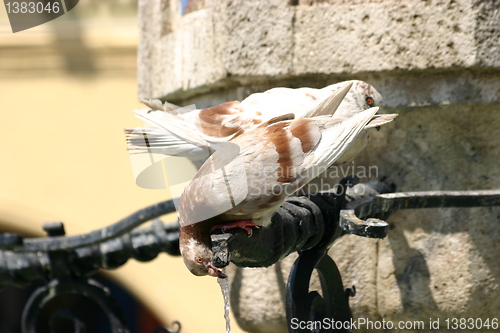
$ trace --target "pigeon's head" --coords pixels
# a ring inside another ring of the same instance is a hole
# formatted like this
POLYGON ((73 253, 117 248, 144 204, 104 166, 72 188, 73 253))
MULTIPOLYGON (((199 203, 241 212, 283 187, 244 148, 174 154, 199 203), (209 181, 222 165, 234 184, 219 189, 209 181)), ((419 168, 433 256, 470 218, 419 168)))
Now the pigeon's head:
POLYGON ((224 278, 227 276, 216 267, 214 266, 212 261, 213 257, 212 251, 204 244, 200 243, 193 239, 189 239, 186 245, 181 247, 181 253, 185 264, 192 274, 199 276, 203 276, 207 275, 215 277, 224 278))
POLYGON ((382 97, 378 91, 371 85, 366 82, 357 80, 347 81, 353 83, 353 84, 350 90, 344 99, 335 113, 335 117, 345 117, 347 118, 359 113, 372 107, 378 107, 382 106, 382 97))
POLYGON ((378 107, 382 106, 382 97, 378 91, 374 87, 367 83, 362 81, 359 81, 352 85, 359 95, 360 95, 361 103, 365 102, 364 103, 364 110, 372 107, 378 107))

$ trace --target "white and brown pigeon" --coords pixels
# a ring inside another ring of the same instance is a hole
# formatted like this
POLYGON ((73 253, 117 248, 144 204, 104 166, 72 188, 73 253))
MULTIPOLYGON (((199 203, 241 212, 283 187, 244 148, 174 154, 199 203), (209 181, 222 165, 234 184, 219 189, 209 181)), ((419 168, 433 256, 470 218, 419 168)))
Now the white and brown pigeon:
POLYGON ((252 227, 269 225, 272 215, 284 201, 286 197, 294 193, 338 160, 364 129, 375 127, 391 122, 397 114, 376 115, 378 108, 349 113, 346 118, 332 117, 346 91, 332 95, 303 118, 297 118, 293 113, 279 116, 264 122, 254 129, 238 131, 203 164, 194 178, 185 189, 179 201, 178 210, 180 226, 180 251, 187 267, 195 276, 207 275, 224 278, 224 274, 213 265, 210 236, 211 231, 218 229, 244 228, 251 235, 252 227))
POLYGON ((242 130, 250 130, 271 119, 285 114, 292 113, 298 118, 308 117, 310 112, 333 93, 349 85, 350 89, 338 108, 334 116, 340 118, 349 117, 371 107, 381 106, 382 98, 375 88, 363 81, 354 80, 334 84, 321 89, 307 88, 274 88, 264 92, 252 94, 241 102, 234 101, 221 104, 210 108, 189 110, 181 108, 169 103, 163 103, 159 100, 143 101, 150 109, 135 110, 136 116, 153 126, 144 128, 130 128, 126 130, 128 149, 133 152, 146 152, 159 153, 167 155, 187 157, 199 167, 208 157, 211 153, 219 148, 242 130))

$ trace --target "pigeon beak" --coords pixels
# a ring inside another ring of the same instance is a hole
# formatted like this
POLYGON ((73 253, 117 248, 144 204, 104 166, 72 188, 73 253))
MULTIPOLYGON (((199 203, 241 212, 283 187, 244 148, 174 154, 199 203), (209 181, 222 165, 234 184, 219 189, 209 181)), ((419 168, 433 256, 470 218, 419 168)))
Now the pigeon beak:
POLYGON ((226 275, 221 271, 214 266, 213 265, 209 265, 208 275, 211 276, 221 278, 227 278, 227 275, 226 275))

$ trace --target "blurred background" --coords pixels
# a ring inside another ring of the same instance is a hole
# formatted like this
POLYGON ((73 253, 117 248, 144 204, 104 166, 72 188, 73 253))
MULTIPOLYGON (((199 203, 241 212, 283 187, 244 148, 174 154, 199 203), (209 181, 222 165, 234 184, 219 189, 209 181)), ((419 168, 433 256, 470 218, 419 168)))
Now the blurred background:
MULTIPOLYGON (((109 225, 145 206, 168 199, 166 190, 147 190, 136 187, 123 132, 124 127, 142 126, 142 122, 133 116, 132 109, 142 107, 138 100, 137 85, 137 47, 138 43, 137 0, 82 1, 71 11, 55 20, 31 29, 12 34, 4 5, 0 8, 0 122, 3 126, 0 137, 2 151, 0 159, 0 232, 15 232, 27 236, 43 236, 42 223, 49 221, 64 221, 67 235, 80 234, 109 225)), ((162 254, 150 263, 139 263, 132 260, 118 270, 103 272, 99 279, 109 286, 121 305, 134 332, 151 332, 159 324, 168 325, 175 320, 181 321, 183 333, 222 331, 225 327, 222 296, 215 279, 196 278, 187 271, 181 259, 162 254)), ((31 291, 12 287, 0 289, 0 333, 20 333, 21 311, 31 291)), ((174 215, 163 222, 175 221, 174 215)))

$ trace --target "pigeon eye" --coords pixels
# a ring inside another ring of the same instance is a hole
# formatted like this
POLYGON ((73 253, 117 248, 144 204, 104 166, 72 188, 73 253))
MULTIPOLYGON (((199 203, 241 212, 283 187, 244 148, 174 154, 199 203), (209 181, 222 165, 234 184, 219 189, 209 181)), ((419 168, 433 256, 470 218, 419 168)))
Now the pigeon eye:
POLYGON ((372 97, 366 97, 366 102, 369 106, 373 106, 374 105, 374 101, 372 97))
POLYGON ((195 261, 198 263, 201 263, 199 264, 203 263, 203 259, 200 257, 196 257, 195 261))

